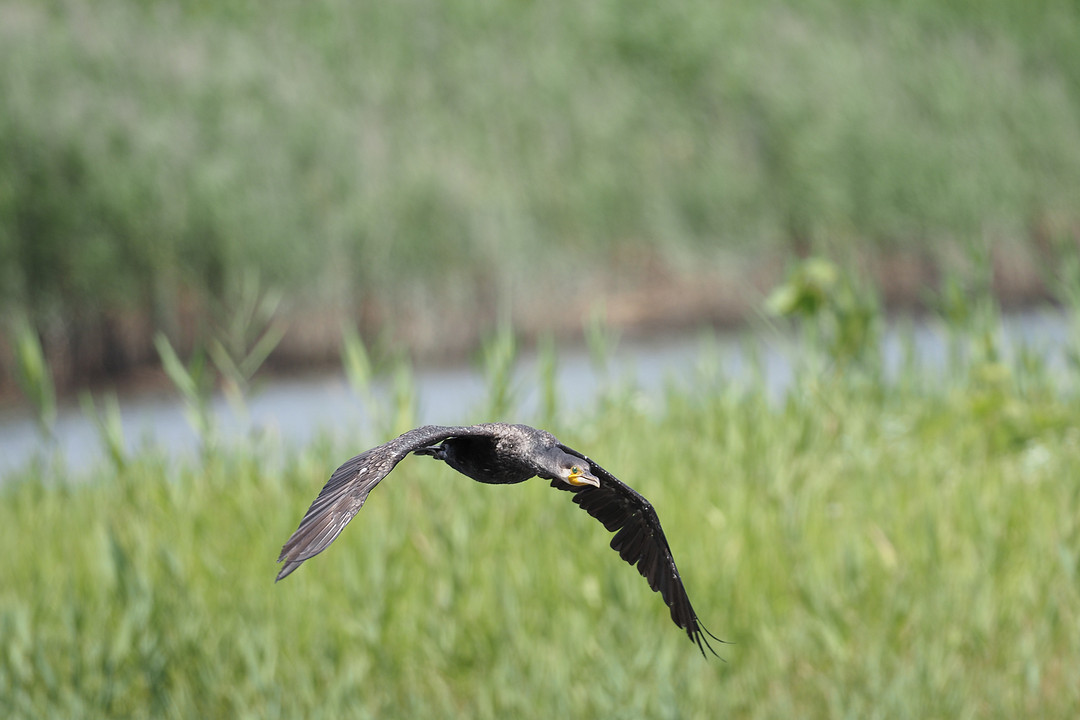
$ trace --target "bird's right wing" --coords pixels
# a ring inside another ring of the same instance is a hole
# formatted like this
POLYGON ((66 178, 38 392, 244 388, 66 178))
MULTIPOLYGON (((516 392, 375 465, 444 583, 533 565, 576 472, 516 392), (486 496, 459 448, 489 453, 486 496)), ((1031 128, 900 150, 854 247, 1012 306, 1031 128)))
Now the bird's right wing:
POLYGON ((660 592, 675 624, 683 629, 704 655, 706 649, 717 655, 709 643, 709 638, 722 642, 701 623, 691 604, 658 517, 652 505, 640 494, 582 453, 560 444, 561 449, 588 462, 592 472, 599 480, 599 487, 588 485, 574 486, 558 481, 552 481, 552 487, 574 493, 573 501, 615 534, 609 546, 618 552, 624 561, 637 567, 639 572, 648 582, 652 590, 660 592))
POLYGON ((348 460, 335 471, 312 503, 297 529, 283 546, 278 562, 285 562, 275 580, 283 579, 303 563, 328 547, 362 507, 369 493, 408 453, 456 436, 493 434, 489 426, 478 425, 465 427, 425 426, 409 431, 389 442, 366 451, 348 460))

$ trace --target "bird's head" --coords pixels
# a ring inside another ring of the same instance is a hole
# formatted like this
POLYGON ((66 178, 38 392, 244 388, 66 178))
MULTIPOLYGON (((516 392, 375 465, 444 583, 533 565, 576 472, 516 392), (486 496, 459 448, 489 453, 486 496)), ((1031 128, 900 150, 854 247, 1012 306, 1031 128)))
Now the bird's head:
POLYGON ((561 452, 557 463, 556 478, 572 486, 584 486, 588 485, 599 487, 599 479, 591 471, 589 464, 577 457, 561 452))

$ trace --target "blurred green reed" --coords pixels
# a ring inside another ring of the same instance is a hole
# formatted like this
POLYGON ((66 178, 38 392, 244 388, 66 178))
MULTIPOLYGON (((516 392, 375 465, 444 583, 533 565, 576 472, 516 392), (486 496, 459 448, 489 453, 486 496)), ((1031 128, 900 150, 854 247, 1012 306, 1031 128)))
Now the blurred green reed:
POLYGON ((587 293, 611 266, 679 271, 801 248, 818 253, 916 253, 946 267, 964 262, 964 239, 975 237, 1038 257, 1042 236, 1076 235, 1080 151, 1080 9, 1062 0, 960 2, 705 2, 694 0, 523 4, 506 0, 448 6, 441 2, 278 4, 271 10, 250 1, 1 0, 0 34, 0 310, 24 309, 35 327, 64 335, 134 313, 167 330, 193 314, 209 326, 215 304, 251 272, 304 308, 401 307, 423 293, 428 305, 460 317, 511 294, 535 304, 554 292, 587 293))
MULTIPOLYGON (((780 399, 768 391, 760 353, 751 371, 733 379, 705 356, 693 386, 675 384, 647 403, 634 388, 613 388, 595 405, 558 418, 560 439, 586 452, 654 502, 700 619, 731 644, 720 649, 726 662, 704 660, 672 624, 658 596, 610 550, 602 527, 541 481, 510 487, 478 485, 434 463, 404 461, 333 546, 279 585, 273 582, 277 552, 334 466, 363 448, 321 438, 306 448, 284 449, 258 437, 180 462, 148 447, 94 467, 32 466, 5 478, 0 490, 0 545, 7 548, 0 594, 0 711, 3 717, 470 717, 866 717, 1069 718, 1080 705, 1080 642, 1080 448, 1075 367, 1050 369, 1039 353, 1005 353, 990 317, 979 328, 944 326, 983 350, 964 353, 949 376, 921 364, 910 334, 898 377, 860 370, 846 343, 836 343, 831 323, 853 322, 836 290, 849 281, 841 270, 814 315, 799 316, 798 324, 826 323, 805 338, 800 352, 822 360, 797 364, 792 388, 780 399)), ((409 365, 398 362, 382 407, 389 435, 415 422, 415 387, 409 365)), ((507 396, 500 356, 487 364, 490 404, 507 396)), ((370 388, 370 370, 356 344, 348 342, 354 386, 370 388)), ((553 399, 555 350, 545 349, 539 367, 553 399)), ((556 413, 551 399, 538 412, 545 422, 556 413)))

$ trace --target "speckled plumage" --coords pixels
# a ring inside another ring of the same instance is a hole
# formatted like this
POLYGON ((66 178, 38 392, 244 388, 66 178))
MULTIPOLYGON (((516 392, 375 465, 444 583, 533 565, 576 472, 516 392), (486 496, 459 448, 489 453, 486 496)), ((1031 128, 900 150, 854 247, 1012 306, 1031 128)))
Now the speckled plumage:
POLYGON ((285 562, 276 579, 280 580, 327 547, 362 507, 369 493, 407 454, 430 455, 476 481, 493 484, 519 483, 536 476, 550 480, 552 487, 574 493, 573 501, 615 534, 610 544, 628 564, 635 565, 654 591, 660 592, 676 625, 683 628, 704 654, 706 648, 712 651, 707 638, 717 639, 700 623, 690 603, 656 513, 646 499, 584 455, 560 443, 551 433, 524 425, 491 423, 462 427, 428 426, 417 428, 348 460, 333 473, 280 553, 279 562, 285 562), (568 483, 565 477, 571 467, 583 470, 596 484, 576 485, 568 483))

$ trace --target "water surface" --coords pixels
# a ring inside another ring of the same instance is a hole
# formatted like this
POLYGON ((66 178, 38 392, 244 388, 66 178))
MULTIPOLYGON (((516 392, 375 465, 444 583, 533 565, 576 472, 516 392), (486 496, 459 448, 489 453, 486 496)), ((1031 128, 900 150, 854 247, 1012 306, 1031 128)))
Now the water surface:
MULTIPOLYGON (((704 374, 718 376, 724 384, 747 381, 755 358, 761 363, 761 374, 771 395, 780 399, 790 386, 794 366, 800 361, 800 346, 791 336, 772 332, 715 334, 711 332, 618 343, 605 367, 598 367, 582 348, 560 350, 557 365, 558 406, 563 413, 577 406, 586 409, 604 387, 632 387, 644 400, 659 399, 667 385, 688 387, 704 374)), ((363 403, 353 394, 343 372, 302 377, 273 379, 249 400, 249 422, 239 420, 222 397, 215 397, 213 406, 223 442, 246 442, 252 431, 278 438, 285 446, 303 446, 322 433, 338 440, 360 435, 371 426, 363 403)), ((95 428, 74 402, 60 407, 52 448, 43 441, 26 409, 0 413, 0 477, 30 462, 35 457, 58 452, 73 469, 99 462, 104 454, 95 428)), ((479 370, 467 366, 417 369, 415 376, 418 423, 467 424, 494 419, 482 416, 488 388, 479 370)), ((129 450, 146 443, 178 457, 195 454, 199 440, 187 421, 181 400, 159 394, 121 398, 122 421, 129 450)), ((1000 334, 1007 354, 1025 348, 1042 358, 1053 372, 1063 369, 1070 332, 1069 316, 1054 310, 1013 314, 1003 319, 1000 334)), ((947 367, 948 336, 937 322, 912 322, 909 334, 890 324, 883 338, 882 351, 887 372, 896 374, 904 356, 905 336, 911 338, 916 361, 931 372, 947 367)), ((519 361, 515 377, 520 413, 514 419, 534 421, 539 406, 538 373, 536 357, 526 355, 519 361)), ((375 392, 385 399, 389 394, 389 379, 376 382, 375 392)))

